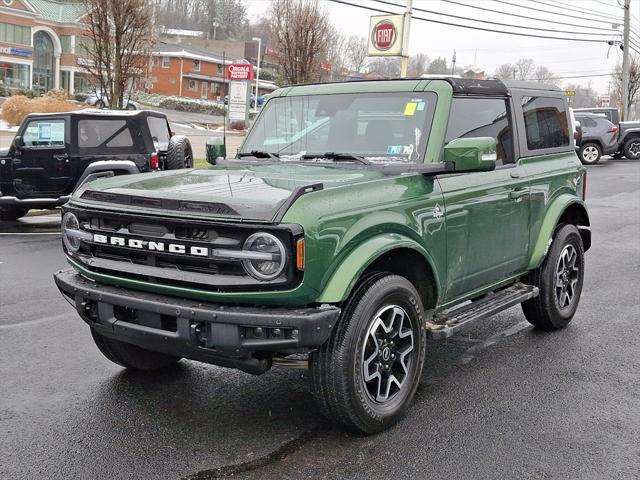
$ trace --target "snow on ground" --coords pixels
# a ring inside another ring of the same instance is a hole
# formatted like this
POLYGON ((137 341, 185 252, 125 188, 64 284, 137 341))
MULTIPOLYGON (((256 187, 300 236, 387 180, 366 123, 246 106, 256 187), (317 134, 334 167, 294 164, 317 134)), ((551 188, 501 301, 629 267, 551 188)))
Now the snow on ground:
POLYGON ((0 131, 15 132, 17 131, 19 127, 17 126, 11 126, 3 120, 0 119, 0 131))

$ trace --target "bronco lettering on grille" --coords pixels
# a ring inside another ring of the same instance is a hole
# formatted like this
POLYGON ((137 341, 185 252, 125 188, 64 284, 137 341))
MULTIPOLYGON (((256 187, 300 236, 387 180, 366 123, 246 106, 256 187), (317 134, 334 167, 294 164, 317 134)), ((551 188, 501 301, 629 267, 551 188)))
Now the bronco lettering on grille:
POLYGON ((190 246, 179 244, 151 241, 104 235, 102 234, 93 234, 93 240, 95 243, 139 249, 161 252, 169 252, 175 254, 180 254, 204 257, 209 256, 209 248, 197 246, 190 246))

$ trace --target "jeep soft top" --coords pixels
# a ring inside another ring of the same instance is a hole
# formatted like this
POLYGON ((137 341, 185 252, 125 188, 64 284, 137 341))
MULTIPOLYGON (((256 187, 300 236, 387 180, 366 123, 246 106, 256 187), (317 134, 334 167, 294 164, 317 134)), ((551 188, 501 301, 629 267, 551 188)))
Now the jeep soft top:
POLYGON ((86 110, 57 113, 31 113, 24 119, 10 147, 0 150, 0 220, 14 220, 26 214, 29 208, 49 208, 61 205, 68 200, 72 191, 92 174, 111 172, 116 175, 150 172, 156 170, 183 168, 192 166, 193 154, 187 137, 173 136, 165 114, 146 110, 132 111, 86 110))

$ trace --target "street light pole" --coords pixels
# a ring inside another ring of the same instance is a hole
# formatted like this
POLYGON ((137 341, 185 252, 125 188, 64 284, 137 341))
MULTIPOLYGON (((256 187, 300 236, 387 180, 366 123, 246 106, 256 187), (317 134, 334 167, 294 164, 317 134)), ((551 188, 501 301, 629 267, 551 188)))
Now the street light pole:
POLYGON ((261 38, 257 37, 253 37, 252 40, 258 42, 258 52, 256 70, 256 76, 255 99, 255 103, 254 105, 257 110, 258 105, 259 83, 260 66, 261 52, 261 38))
POLYGON ((628 115, 627 109, 629 86, 630 69, 629 66, 629 43, 630 21, 630 0, 624 0, 624 26, 623 43, 622 88, 622 97, 621 120, 626 120, 628 115))

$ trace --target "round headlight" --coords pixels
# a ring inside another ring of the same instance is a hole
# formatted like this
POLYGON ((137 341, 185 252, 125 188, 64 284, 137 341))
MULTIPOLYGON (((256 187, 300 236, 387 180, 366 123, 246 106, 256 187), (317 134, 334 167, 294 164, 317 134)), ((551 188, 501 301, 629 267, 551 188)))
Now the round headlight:
POLYGON ((80 225, 78 219, 73 213, 68 212, 64 214, 62 221, 62 236, 64 244, 70 253, 74 253, 78 251, 80 247, 80 225))
POLYGON ((273 235, 268 233, 260 232, 248 237, 244 243, 243 247, 243 251, 246 255, 242 262, 245 269, 251 276, 259 280, 271 280, 279 276, 285 268, 286 262, 286 253, 285 248, 281 241, 273 235))

